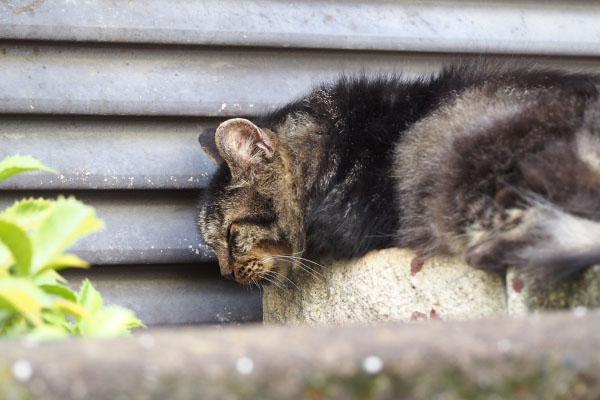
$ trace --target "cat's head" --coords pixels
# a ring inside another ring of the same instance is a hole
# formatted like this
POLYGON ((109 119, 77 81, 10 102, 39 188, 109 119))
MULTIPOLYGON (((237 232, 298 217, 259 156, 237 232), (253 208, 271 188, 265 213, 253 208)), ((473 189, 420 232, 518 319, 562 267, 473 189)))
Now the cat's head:
POLYGON ((298 214, 291 175, 289 153, 272 130, 260 127, 245 119, 235 118, 224 122, 212 133, 203 132, 199 139, 203 148, 219 166, 201 201, 198 222, 201 233, 206 243, 214 249, 219 262, 221 273, 224 277, 243 283, 264 282, 281 282, 288 273, 292 265, 287 257, 303 250, 305 237, 302 218, 298 214))

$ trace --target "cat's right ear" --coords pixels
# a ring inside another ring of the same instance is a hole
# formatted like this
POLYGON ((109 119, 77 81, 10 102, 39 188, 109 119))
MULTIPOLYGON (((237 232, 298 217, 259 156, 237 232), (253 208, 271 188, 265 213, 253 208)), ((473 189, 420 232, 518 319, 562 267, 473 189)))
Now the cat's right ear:
POLYGON ((216 146, 220 154, 228 164, 232 172, 236 172, 241 173, 249 170, 253 170, 261 166, 263 162, 271 158, 274 152, 272 143, 267 134, 261 129, 250 121, 242 118, 235 118, 226 121, 218 126, 215 135, 215 140, 216 146))
POLYGON ((202 130, 198 138, 201 147, 204 151, 215 164, 218 165, 223 161, 223 159, 218 150, 215 141, 215 136, 216 128, 207 128, 202 130))

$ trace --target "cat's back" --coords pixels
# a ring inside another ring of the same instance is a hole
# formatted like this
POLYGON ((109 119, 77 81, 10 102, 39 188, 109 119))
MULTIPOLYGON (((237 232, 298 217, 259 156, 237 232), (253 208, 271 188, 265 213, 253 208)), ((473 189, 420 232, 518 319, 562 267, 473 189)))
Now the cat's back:
MULTIPOLYGON (((444 70, 431 85, 440 93, 438 103, 430 112, 411 126, 396 147, 394 172, 399 202, 403 210, 403 226, 400 233, 402 245, 422 248, 426 251, 460 251, 461 242, 452 238, 465 233, 465 226, 478 220, 487 207, 488 199, 494 201, 503 188, 510 187, 532 191, 547 197, 544 187, 565 187, 560 192, 578 193, 578 178, 555 174, 537 175, 543 180, 555 180, 550 186, 548 181, 533 185, 531 169, 527 167, 534 161, 536 165, 546 165, 545 170, 555 169, 575 172, 560 163, 570 166, 580 164, 582 156, 576 152, 585 136, 600 137, 600 81, 598 76, 537 69, 529 67, 492 66, 483 64, 474 66, 453 66, 444 70)), ((600 156, 600 143, 596 138, 597 148, 591 150, 600 156)), ((560 200, 566 204, 569 200, 566 194, 560 200)))

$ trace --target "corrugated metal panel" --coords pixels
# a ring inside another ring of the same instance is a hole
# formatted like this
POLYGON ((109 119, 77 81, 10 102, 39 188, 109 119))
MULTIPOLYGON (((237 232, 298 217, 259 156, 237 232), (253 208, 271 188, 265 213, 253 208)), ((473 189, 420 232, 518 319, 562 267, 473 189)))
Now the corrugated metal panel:
POLYGON ((593 1, 444 1, 357 1, 278 1, 268 0, 250 1, 220 0, 186 1, 148 0, 141 2, 127 2, 120 0, 88 2, 13 0, 0 5, 0 37, 23 39, 217 45, 224 46, 254 46, 452 52, 481 52, 600 56, 600 5, 593 1))
POLYGON ((0 159, 18 151, 23 154, 30 154, 57 170, 59 174, 31 172, 0 183, 0 189, 177 189, 192 189, 204 187, 215 168, 214 164, 200 149, 197 138, 201 129, 217 125, 220 120, 139 118, 135 119, 118 118, 42 117, 0 116, 0 159))
POLYGON ((105 304, 118 304, 131 308, 148 325, 186 324, 197 323, 223 323, 260 321, 262 317, 262 307, 260 293, 257 288, 250 289, 233 282, 222 279, 215 264, 211 268, 192 264, 188 265, 134 266, 126 266, 94 268, 90 270, 71 270, 63 273, 76 290, 83 278, 89 278, 102 294, 105 304))
MULTIPOLYGON (((371 52, 279 50, 130 48, 53 46, 0 44, 0 57, 3 78, 0 82, 0 111, 7 113, 109 114, 118 115, 150 115, 227 116, 251 116, 273 109, 306 92, 313 84, 338 77, 341 73, 402 71, 410 75, 437 71, 449 55, 371 52)), ((558 59, 542 60, 549 65, 564 65, 574 69, 597 70, 600 64, 597 59, 558 59)))
MULTIPOLYGON (((197 263, 215 260, 212 250, 204 244, 198 233, 196 225, 196 210, 198 193, 194 191, 84 191, 75 193, 77 198, 96 208, 98 216, 105 221, 106 229, 75 243, 71 250, 94 264, 197 263)), ((7 207, 15 200, 24 197, 56 197, 54 192, 11 192, 3 192, 0 198, 0 209, 7 207)))
POLYGON ((341 72, 405 70, 409 72, 435 71, 440 66, 440 57, 406 55, 389 53, 367 53, 271 50, 136 48, 51 46, 0 44, 0 57, 3 78, 0 82, 0 111, 16 113, 102 114, 133 115, 160 115, 227 116, 253 115, 271 110, 297 96, 304 94, 313 83, 337 77, 341 72))

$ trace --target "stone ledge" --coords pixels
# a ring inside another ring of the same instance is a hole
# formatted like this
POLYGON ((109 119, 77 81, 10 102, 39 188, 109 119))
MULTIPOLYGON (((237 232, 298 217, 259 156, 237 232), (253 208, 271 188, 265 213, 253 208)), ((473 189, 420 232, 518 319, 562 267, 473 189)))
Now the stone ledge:
POLYGON ((539 279, 524 275, 513 269, 509 269, 506 279, 507 285, 507 307, 510 315, 524 315, 528 313, 545 310, 564 309, 583 307, 589 308, 600 306, 600 266, 594 266, 581 275, 555 285, 549 290, 544 282, 539 279))
POLYGON ((424 399, 488 398, 503 399, 597 399, 600 395, 600 312, 590 312, 585 315, 569 313, 530 316, 526 318, 452 322, 429 321, 412 324, 390 324, 381 326, 277 327, 255 327, 155 330, 141 331, 133 337, 110 340, 69 340, 34 344, 26 341, 0 341, 0 398, 5 399, 148 399, 344 399, 392 399, 401 398, 424 399))
POLYGON ((385 321, 411 321, 425 319, 461 320, 506 315, 522 315, 539 310, 574 308, 578 306, 591 307, 600 307, 600 267, 593 267, 582 276, 560 284, 549 291, 533 279, 522 276, 511 270, 506 276, 474 269, 455 258, 432 258, 423 263, 418 263, 413 252, 405 249, 386 249, 369 253, 362 258, 346 262, 334 262, 320 270, 323 276, 311 276, 303 272, 292 278, 297 284, 283 289, 272 286, 265 288, 263 298, 263 321, 269 323, 303 324, 380 322, 385 321))
POLYGON ((389 321, 406 321, 426 319, 455 319, 459 320, 506 315, 506 298, 503 278, 498 274, 476 270, 453 258, 432 258, 420 264, 412 251, 402 249, 386 249, 371 252, 361 258, 344 263, 335 262, 321 270, 323 276, 308 276, 304 272, 295 278, 297 287, 289 285, 283 290, 272 286, 265 288, 263 298, 263 320, 268 323, 335 323, 389 321))

